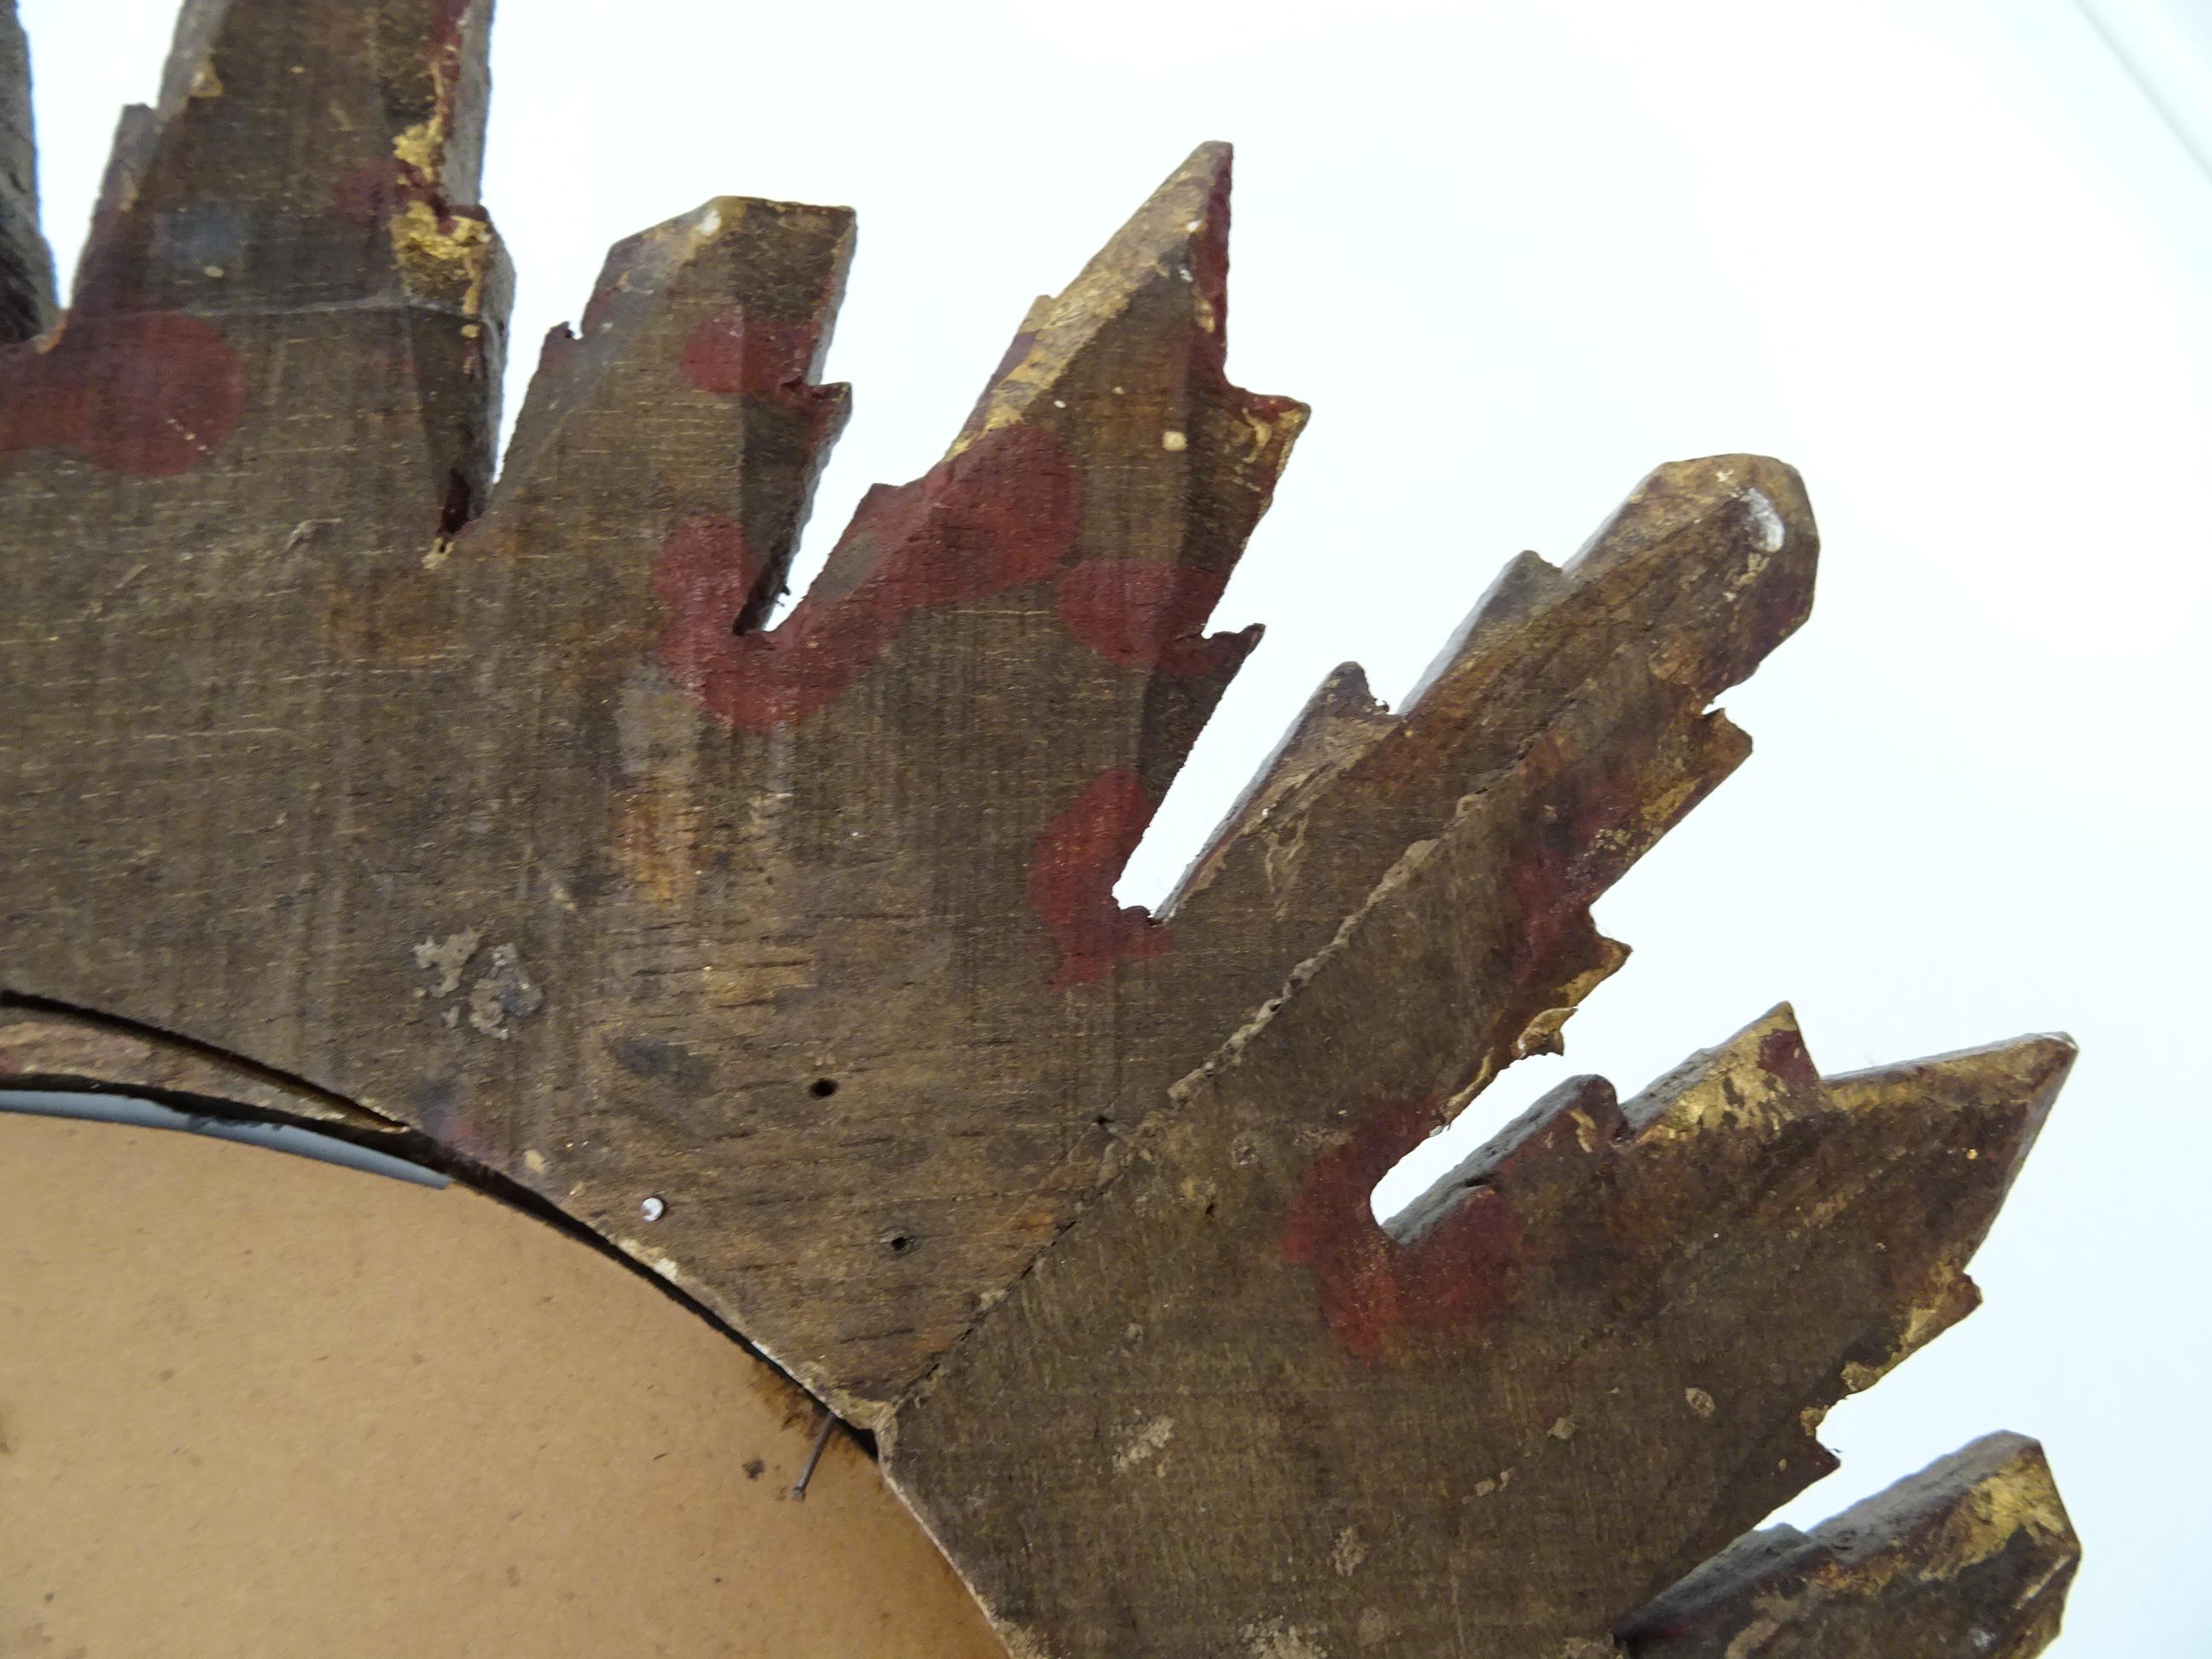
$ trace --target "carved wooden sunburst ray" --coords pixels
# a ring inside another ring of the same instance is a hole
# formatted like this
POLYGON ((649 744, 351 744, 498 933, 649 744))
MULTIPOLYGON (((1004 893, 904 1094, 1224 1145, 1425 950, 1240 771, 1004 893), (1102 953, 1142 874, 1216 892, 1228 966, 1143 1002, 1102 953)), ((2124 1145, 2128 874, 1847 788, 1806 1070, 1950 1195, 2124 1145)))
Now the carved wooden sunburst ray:
POLYGON ((1786 1007, 1763 1015, 1627 1102, 1595 1079, 1561 1086, 1385 1228, 1369 1207, 1376 1180, 1513 1060, 1541 1050, 1626 952, 1593 927, 1589 905, 1748 753, 1714 704, 1805 618, 1818 539, 1796 474, 1752 455, 1662 466, 1566 564, 1515 560, 1400 714, 1339 670, 1158 915, 1118 903, 1114 883, 1257 632, 1203 631, 1305 416, 1225 377, 1230 152, 1201 147, 1060 295, 1038 300, 946 456, 915 483, 870 493, 796 608, 766 627, 847 392, 816 383, 853 236, 845 210, 723 198, 619 245, 576 328, 553 331, 495 480, 508 269, 476 192, 484 119, 489 0, 189 0, 156 109, 127 112, 66 317, 56 317, 37 222, 20 50, 2 61, 0 489, 6 503, 3 1068, 44 1081, 173 1090, 414 1143, 588 1230, 714 1315, 881 1445, 884 1469, 1018 1653, 1060 1656, 2028 1655, 2053 1636, 2077 1547, 2033 1443, 1993 1437, 1813 1535, 1745 1533, 1831 1468, 1819 1420, 1972 1308, 1965 1272, 2068 1071, 2071 1045, 2043 1036, 1843 1077, 1820 1073, 1786 1007))

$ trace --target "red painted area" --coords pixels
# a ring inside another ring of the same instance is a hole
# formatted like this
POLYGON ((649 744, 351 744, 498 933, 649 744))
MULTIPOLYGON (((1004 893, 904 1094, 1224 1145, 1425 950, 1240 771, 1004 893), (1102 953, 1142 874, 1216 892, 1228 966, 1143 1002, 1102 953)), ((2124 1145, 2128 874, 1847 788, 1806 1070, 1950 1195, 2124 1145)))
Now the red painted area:
POLYGON ((72 319, 46 350, 32 343, 0 354, 0 465, 22 451, 42 447, 64 448, 106 470, 149 478, 179 474, 209 458, 234 434, 243 417, 246 389, 245 368, 236 352, 217 330, 199 319, 175 313, 72 319))
POLYGON ((655 594, 667 612, 659 647, 663 665, 678 685, 694 689, 704 684, 720 666, 732 645, 732 625, 747 600, 760 572, 741 526, 726 517, 702 515, 683 521, 665 542, 653 572, 655 594))
POLYGON ((1146 561, 1099 560, 1074 564, 1061 575, 1058 588, 1059 614, 1068 632, 1088 647, 1122 666, 1156 668, 1177 678, 1200 678, 1228 673, 1241 660, 1245 646, 1237 635, 1207 638, 1202 631, 1225 586, 1225 575, 1146 561))
POLYGON ((820 319, 780 319, 758 317, 734 308, 717 313, 699 324, 687 337, 680 358, 685 377, 701 390, 714 394, 769 393, 805 382, 811 373, 820 341, 820 319))
POLYGON ((1511 1275, 1521 1253, 1522 1236, 1508 1199, 1497 1188, 1478 1189, 1409 1245, 1394 1240, 1373 1218, 1372 1194, 1382 1177, 1437 1127, 1439 1101, 1432 1096, 1377 1115, 1348 1140, 1322 1158, 1302 1180, 1285 1221, 1279 1246, 1285 1261, 1312 1271, 1322 1316, 1345 1351, 1368 1364, 1388 1364, 1407 1334, 1462 1330, 1504 1312, 1512 1303, 1511 1275))
POLYGON ((1204 216, 1205 229, 1190 242, 1188 257, 1192 279, 1197 294, 1211 308, 1214 322, 1213 329, 1193 331, 1190 342, 1205 375, 1224 384, 1227 333, 1229 245, 1231 190, 1231 170, 1224 167, 1212 188, 1204 216))
POLYGON ((417 167, 391 156, 362 164, 343 175, 331 188, 331 210, 340 216, 365 226, 381 226, 413 203, 427 203, 435 210, 441 231, 450 234, 459 217, 483 218, 482 210, 457 208, 444 198, 435 179, 417 167))
POLYGON ((431 42, 434 50, 449 50, 459 46, 465 17, 473 0, 433 0, 431 42))
POLYGON ((1172 935, 1141 907, 1120 907, 1114 896, 1113 886, 1159 805, 1132 771, 1118 768, 1099 775, 1038 836, 1026 884, 1029 902, 1060 951, 1060 963, 1052 983, 1057 988, 1100 980, 1119 962, 1154 957, 1172 947, 1172 935))
POLYGON ((1644 798, 1638 755, 1572 756, 1558 732, 1547 732, 1532 746, 1522 763, 1536 812, 1518 827, 1514 838, 1516 853, 1504 878, 1513 904, 1505 975, 1513 983, 1540 984, 1556 970, 1563 952, 1577 949, 1593 933, 1589 908, 1656 833, 1641 819, 1644 798))
POLYGON ((1798 1030, 1784 1029, 1770 1032, 1760 1042, 1758 1053, 1759 1066, 1778 1080, 1803 1089, 1819 1085, 1820 1077, 1798 1030))
POLYGON ((732 631, 757 568, 742 549, 725 541, 708 557, 692 520, 664 546, 654 581, 667 613, 661 640, 661 659, 675 683, 709 713, 742 730, 763 731, 800 722, 829 705, 888 649, 907 616, 915 610, 977 600, 1042 579, 1059 568, 1074 542, 1079 507, 1076 476, 1054 438, 1035 428, 1015 427, 991 432, 912 485, 872 492, 830 558, 823 580, 775 630, 739 635, 732 631), (740 558, 750 574, 741 584, 729 572, 740 558))

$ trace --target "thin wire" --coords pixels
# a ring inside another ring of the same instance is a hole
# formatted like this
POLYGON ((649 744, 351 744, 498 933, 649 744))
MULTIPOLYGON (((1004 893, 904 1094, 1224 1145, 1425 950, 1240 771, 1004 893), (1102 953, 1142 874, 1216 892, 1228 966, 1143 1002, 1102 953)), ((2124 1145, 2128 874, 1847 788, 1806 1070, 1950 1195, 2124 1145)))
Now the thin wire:
POLYGON ((823 1455, 836 1419, 825 1407, 822 1413, 820 1425, 809 1457, 791 1492, 793 1501, 804 1501, 809 1485, 823 1455))

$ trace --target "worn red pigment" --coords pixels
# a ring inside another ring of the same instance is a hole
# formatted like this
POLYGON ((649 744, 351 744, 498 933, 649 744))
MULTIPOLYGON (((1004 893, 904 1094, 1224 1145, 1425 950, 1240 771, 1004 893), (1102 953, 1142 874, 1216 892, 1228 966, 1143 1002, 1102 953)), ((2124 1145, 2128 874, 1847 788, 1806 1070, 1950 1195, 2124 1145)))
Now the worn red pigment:
MULTIPOLYGON (((1504 976, 1515 984, 1538 985, 1557 970, 1563 952, 1578 949, 1595 935, 1589 908, 1665 825, 1646 823, 1642 814, 1645 789, 1639 769, 1649 765, 1648 757, 1633 754, 1590 757, 1569 755, 1560 733, 1552 730, 1539 738, 1522 762, 1537 811, 1513 838, 1517 851, 1504 878, 1515 909, 1504 976)), ((1702 787, 1678 806, 1677 817, 1705 793, 1702 787)))
POLYGON ((186 471, 209 458, 234 434, 244 414, 246 376, 238 355, 219 331, 198 319, 173 313, 73 319, 48 350, 28 343, 0 354, 0 464, 25 450, 45 447, 67 449, 103 469, 144 477, 167 477, 186 471))
POLYGON ((1504 1311, 1512 1301, 1510 1278, 1521 1245, 1520 1231, 1507 1197, 1495 1189, 1479 1188, 1408 1245, 1397 1243, 1373 1218, 1372 1194, 1382 1176, 1436 1128, 1440 1102, 1432 1096, 1377 1115, 1350 1139, 1324 1156, 1307 1172, 1295 1195, 1279 1240, 1283 1260, 1312 1272, 1322 1318, 1345 1351, 1370 1365, 1388 1363, 1406 1334, 1465 1329, 1504 1311))
POLYGON ((464 20, 473 0, 434 0, 432 22, 432 42, 434 48, 441 51, 453 49, 459 44, 464 20))
POLYGON ((1064 572, 1057 588, 1059 615, 1073 637, 1109 660, 1126 666, 1155 668, 1179 678, 1201 678, 1229 672, 1241 659, 1246 645, 1237 635, 1207 638, 1202 631, 1226 584, 1224 575, 1148 561, 1099 560, 1080 562, 1064 572))
POLYGON ((1798 1031, 1789 1029, 1773 1030, 1760 1041, 1757 1059, 1761 1068, 1782 1082, 1800 1088, 1818 1087, 1820 1079, 1798 1031))
POLYGON ((708 318, 690 332, 681 353, 682 371, 694 386, 713 394, 769 393, 804 382, 810 374, 820 341, 820 319, 777 319, 751 315, 739 309, 728 309, 708 318))
POLYGON ((1170 930, 1153 922, 1146 908, 1118 905, 1112 888, 1158 806, 1133 771, 1118 768, 1099 775, 1043 830, 1035 844, 1026 885, 1029 902, 1061 952, 1053 986, 1062 988, 1100 980, 1119 962, 1152 957, 1171 948, 1170 930))
POLYGON ((822 581, 775 630, 738 635, 732 630, 758 570, 736 526, 724 520, 686 522, 665 545, 655 570, 655 588, 666 611, 659 654, 673 682, 708 713, 742 730, 764 731, 799 722, 829 705, 889 647, 907 615, 918 609, 981 599, 1050 575, 1063 562, 1075 539, 1079 502, 1076 476, 1054 437, 1033 428, 1014 427, 991 432, 912 485, 872 492, 830 560, 822 581))
POLYGON ((340 177, 331 189, 331 207, 340 216, 367 227, 383 224, 410 202, 432 199, 431 183, 420 168, 393 158, 382 158, 354 168, 340 177))

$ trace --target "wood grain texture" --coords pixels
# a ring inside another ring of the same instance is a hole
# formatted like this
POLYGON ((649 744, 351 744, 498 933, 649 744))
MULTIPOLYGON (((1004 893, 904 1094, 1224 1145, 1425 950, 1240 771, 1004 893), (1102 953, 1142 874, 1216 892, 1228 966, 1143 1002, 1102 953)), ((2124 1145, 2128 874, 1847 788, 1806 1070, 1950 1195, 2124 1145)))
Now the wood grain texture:
POLYGON ((1369 1210, 1376 1181, 1516 1059, 1543 1050, 1626 950, 1596 933, 1589 905, 1749 752, 1714 705, 1808 614, 1820 540, 1796 473, 1765 457, 1724 455, 1658 468, 1570 561, 1513 560, 1400 712, 1376 704, 1354 665, 1332 675, 1157 917, 1116 900, 1115 881, 1257 633, 1206 630, 1305 416, 1227 377, 1229 150, 1201 145, 1060 294, 1037 300, 945 455, 913 483, 869 494, 799 603, 769 627, 847 391, 819 380, 854 238, 848 211, 724 196, 618 245, 575 325, 549 336, 502 470, 491 477, 508 273, 475 191, 483 140, 489 0, 188 0, 157 106, 127 112, 64 325, 0 356, 0 975, 25 1075, 227 1094, 259 1109, 402 1124, 478 1176, 524 1188, 665 1279, 887 1446, 890 1474, 1018 1649, 1054 1655, 1557 1653, 1595 1644, 1826 1465, 1811 1425, 1971 1305, 1963 1273, 2067 1065, 2058 1038, 1823 1081, 1779 1012, 1623 1107, 1600 1082, 1574 1085, 1385 1232, 1369 1210))
POLYGON ((2064 1596, 2079 1564, 2081 1550, 2039 1446, 2016 1434, 1990 1435, 1806 1534, 1782 1527, 1748 1535, 1638 1613, 1623 1634, 1628 1659, 2027 1659, 2057 1637, 2064 1596))
POLYGON ((1962 1265, 1988 1226, 2071 1060, 2070 1046, 2049 1038, 1823 1081, 1784 1008, 1620 1104, 1600 1079, 1563 1085, 1384 1231, 1369 1208, 1374 1183, 1431 1123, 1427 1099, 1389 1094, 1326 996, 1335 963, 1203 1085, 901 1416, 888 1470, 1021 1651, 1063 1655, 1263 1653, 1267 1635, 1300 1654, 1557 1655, 1575 1641, 1602 1644, 1638 1607, 1835 1466, 1812 1433, 1834 1401, 1873 1382, 1974 1305, 1962 1265), (1194 1594, 1157 1596, 1141 1586, 1194 1583, 1194 1594))

